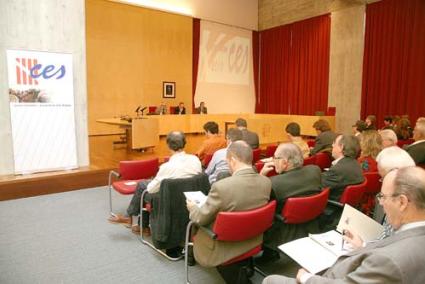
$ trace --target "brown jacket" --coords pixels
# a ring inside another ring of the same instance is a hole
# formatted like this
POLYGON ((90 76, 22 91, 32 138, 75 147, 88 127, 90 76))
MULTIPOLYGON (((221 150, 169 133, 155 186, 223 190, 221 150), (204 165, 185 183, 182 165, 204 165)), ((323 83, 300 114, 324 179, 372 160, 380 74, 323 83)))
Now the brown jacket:
MULTIPOLYGON (((247 168, 236 172, 233 176, 224 179, 214 183, 211 189, 206 202, 201 208, 196 207, 191 210, 190 215, 190 219, 198 224, 211 227, 218 213, 224 211, 241 211, 253 209, 263 206, 268 202, 271 190, 271 182, 269 178, 259 175, 251 168, 247 168)), ((241 242, 226 242, 213 240, 203 231, 199 229, 194 240, 194 253, 196 261, 202 266, 211 267, 219 265, 250 250, 262 242, 263 235, 260 235, 249 240, 241 242)))

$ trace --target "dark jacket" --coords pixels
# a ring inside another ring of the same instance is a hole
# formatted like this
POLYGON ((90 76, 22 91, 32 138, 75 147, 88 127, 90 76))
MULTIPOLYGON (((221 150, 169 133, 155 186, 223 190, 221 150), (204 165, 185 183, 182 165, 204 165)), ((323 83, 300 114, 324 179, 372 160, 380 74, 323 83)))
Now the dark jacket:
POLYGON ((333 142, 337 136, 334 132, 330 131, 324 131, 317 136, 315 140, 315 144, 314 148, 310 151, 311 155, 313 155, 324 150, 329 150, 329 152, 331 151, 333 142))
POLYGON ((425 164, 425 140, 417 144, 413 145, 406 146, 405 150, 406 150, 413 159, 417 165, 420 164, 425 164))
POLYGON ((322 188, 329 187, 330 189, 330 194, 329 199, 339 201, 340 198, 346 186, 350 185, 359 184, 364 181, 364 177, 361 168, 359 164, 355 159, 348 157, 343 157, 336 165, 332 165, 329 170, 322 173, 322 188))
POLYGON ((206 195, 208 194, 210 187, 208 176, 204 174, 201 174, 190 178, 178 179, 166 179, 161 182, 160 191, 150 195, 151 199, 152 209, 150 216, 150 220, 152 235, 152 240, 155 247, 161 249, 173 248, 180 245, 184 240, 186 227, 189 221, 189 214, 186 207, 186 199, 183 192, 190 191, 201 191, 206 195))

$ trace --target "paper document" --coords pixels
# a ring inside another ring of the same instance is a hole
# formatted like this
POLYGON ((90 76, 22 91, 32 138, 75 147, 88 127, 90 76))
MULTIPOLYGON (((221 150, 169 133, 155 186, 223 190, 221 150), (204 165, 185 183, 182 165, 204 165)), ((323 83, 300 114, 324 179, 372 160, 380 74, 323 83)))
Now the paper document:
POLYGON ((339 257, 349 252, 353 249, 350 244, 343 241, 343 237, 341 233, 346 229, 361 236, 364 241, 368 241, 373 240, 379 237, 383 230, 383 226, 378 223, 349 205, 345 205, 342 215, 337 228, 338 232, 334 230, 321 234, 311 234, 307 237, 292 241, 279 246, 279 249, 288 255, 309 272, 315 274, 332 266, 339 257))
POLYGON ((184 192, 186 199, 190 200, 196 203, 198 207, 202 207, 205 202, 206 202, 207 198, 207 197, 203 192, 199 191, 193 191, 191 192, 184 192))

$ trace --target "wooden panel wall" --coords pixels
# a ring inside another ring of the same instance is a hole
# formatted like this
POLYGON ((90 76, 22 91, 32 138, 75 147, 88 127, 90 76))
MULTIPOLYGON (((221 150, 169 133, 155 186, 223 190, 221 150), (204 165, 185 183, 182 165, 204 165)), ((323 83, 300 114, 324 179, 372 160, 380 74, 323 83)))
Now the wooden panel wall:
POLYGON ((90 135, 116 133, 115 128, 95 123, 96 119, 124 115, 135 115, 134 110, 139 106, 159 105, 163 100, 169 106, 184 102, 190 112, 192 101, 191 89, 192 75, 192 18, 103 0, 86 0, 86 9, 87 74, 88 96, 88 122, 90 135), (162 99, 162 81, 169 81, 176 82, 176 99, 162 99))

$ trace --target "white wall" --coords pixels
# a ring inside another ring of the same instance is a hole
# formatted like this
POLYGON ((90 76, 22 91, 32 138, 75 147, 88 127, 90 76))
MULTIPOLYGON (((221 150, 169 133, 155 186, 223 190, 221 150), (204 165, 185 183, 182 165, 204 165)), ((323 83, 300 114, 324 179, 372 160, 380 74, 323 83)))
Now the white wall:
POLYGON ((258 0, 110 0, 116 2, 128 3, 153 8, 155 5, 159 10, 169 11, 173 9, 178 13, 184 14, 193 17, 247 29, 252 30, 258 30, 258 0))
POLYGON ((10 174, 14 172, 13 152, 10 119, 7 74, 6 49, 36 50, 43 51, 73 53, 75 112, 78 159, 78 166, 85 166, 89 165, 87 122, 86 61, 85 42, 85 0, 40 0, 36 1, 30 0, 16 0, 12 1, 0 1, 0 132, 0 175, 10 174))

